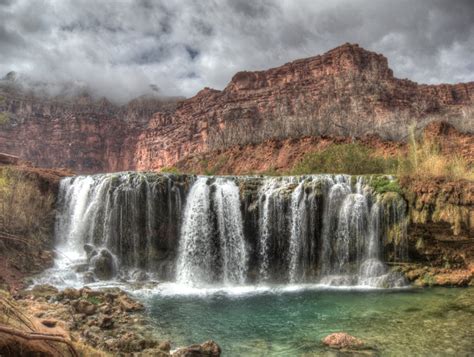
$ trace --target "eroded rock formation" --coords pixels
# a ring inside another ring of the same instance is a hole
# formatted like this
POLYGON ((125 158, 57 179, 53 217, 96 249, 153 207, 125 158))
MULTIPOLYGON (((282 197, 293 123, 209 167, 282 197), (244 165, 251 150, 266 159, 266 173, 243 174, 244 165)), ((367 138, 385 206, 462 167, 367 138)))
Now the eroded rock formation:
POLYGON ((266 71, 238 72, 223 91, 206 88, 193 97, 173 105, 150 101, 139 101, 120 107, 103 100, 98 102, 86 97, 72 101, 43 99, 3 90, 0 95, 5 97, 0 109, 8 114, 10 122, 2 125, 0 133, 0 151, 19 156, 43 166, 64 166, 83 172, 115 171, 131 169, 140 170, 153 170, 172 165, 189 155, 232 146, 258 143, 270 139, 299 138, 303 136, 329 136, 362 137, 368 134, 377 134, 386 139, 402 139, 406 132, 406 127, 415 119, 422 123, 435 115, 448 120, 464 131, 473 131, 472 108, 474 96, 474 82, 451 85, 421 85, 408 80, 395 78, 384 56, 365 50, 357 45, 345 44, 322 55, 295 61, 266 71))

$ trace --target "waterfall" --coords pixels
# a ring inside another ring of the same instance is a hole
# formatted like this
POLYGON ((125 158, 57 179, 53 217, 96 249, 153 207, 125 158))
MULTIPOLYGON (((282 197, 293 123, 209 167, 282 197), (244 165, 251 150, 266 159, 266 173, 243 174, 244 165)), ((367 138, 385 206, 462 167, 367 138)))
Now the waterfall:
POLYGON ((55 233, 58 251, 62 260, 59 264, 82 264, 89 259, 83 246, 90 245, 97 253, 105 249, 110 254, 120 267, 132 270, 153 270, 164 278, 172 275, 174 257, 173 246, 179 230, 181 215, 181 202, 186 193, 187 178, 162 175, 129 173, 82 176, 63 179, 60 185, 55 233))
POLYGON ((337 232, 339 212, 344 200, 351 192, 350 182, 348 178, 344 176, 336 176, 330 183, 330 187, 324 210, 322 238, 322 245, 320 257, 320 272, 322 276, 332 273, 333 262, 332 253, 332 243, 337 232))
POLYGON ((213 257, 213 251, 210 209, 210 189, 206 178, 200 178, 194 183, 189 194, 184 214, 183 226, 181 235, 177 267, 177 281, 183 283, 213 283, 212 261, 213 257))
POLYGON ((289 280, 291 283, 295 283, 300 269, 299 268, 302 260, 303 242, 303 231, 305 227, 306 216, 304 190, 304 181, 301 181, 291 195, 291 231, 289 249, 289 280))
POLYGON ((240 204, 239 189, 233 181, 219 178, 215 182, 216 188, 215 197, 214 197, 216 209, 221 250, 220 255, 222 260, 223 274, 223 282, 227 284, 237 283, 241 284, 245 282, 247 266, 247 254, 243 231, 242 215, 240 209, 240 204))
POLYGON ((217 178, 212 184, 208 178, 200 177, 194 184, 189 194, 185 211, 179 251, 179 257, 177 265, 177 282, 194 285, 221 282, 225 284, 241 284, 245 282, 247 265, 247 258, 246 245, 244 240, 242 218, 240 208, 239 190, 234 181, 229 179, 217 178), (217 233, 218 240, 214 239, 217 233))
MULTIPOLYGON (((396 193, 377 194, 370 186, 370 178, 341 175, 315 175, 287 177, 202 177, 145 173, 119 173, 67 178, 61 181, 58 200, 56 227, 57 250, 68 259, 58 259, 59 265, 72 260, 78 266, 95 264, 99 259, 113 259, 113 275, 117 275, 123 280, 130 280, 138 270, 161 280, 174 280, 178 283, 197 286, 286 283, 318 283, 334 285, 391 286, 403 284, 388 268, 384 261, 404 261, 407 256, 407 210, 405 201, 396 193)), ((98 272, 89 267, 96 279, 100 278, 98 272)), ((75 269, 68 262, 69 270, 75 269)))

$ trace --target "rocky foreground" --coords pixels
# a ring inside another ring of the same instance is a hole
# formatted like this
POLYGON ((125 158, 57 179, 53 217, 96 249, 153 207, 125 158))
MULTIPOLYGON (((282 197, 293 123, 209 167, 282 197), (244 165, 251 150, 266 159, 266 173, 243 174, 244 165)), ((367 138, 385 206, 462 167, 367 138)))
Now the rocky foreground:
POLYGON ((207 341, 202 344, 179 348, 171 352, 171 341, 161 341, 153 334, 150 322, 143 316, 144 306, 116 287, 98 291, 87 288, 78 289, 68 288, 62 291, 48 285, 40 285, 28 290, 24 290, 13 296, 6 294, 1 295, 0 301, 5 307, 0 314, 0 326, 11 330, 0 329, 0 356, 14 356, 32 353, 42 353, 46 356, 80 355, 89 356, 155 356, 159 357, 172 356, 180 357, 189 356, 220 356, 222 350, 214 341, 207 341), (27 339, 35 336, 56 336, 64 341, 54 341, 59 345, 51 347, 51 341, 27 339), (20 316, 20 323, 14 323, 14 316, 20 316), (31 322, 30 326, 21 323, 21 319, 31 322))

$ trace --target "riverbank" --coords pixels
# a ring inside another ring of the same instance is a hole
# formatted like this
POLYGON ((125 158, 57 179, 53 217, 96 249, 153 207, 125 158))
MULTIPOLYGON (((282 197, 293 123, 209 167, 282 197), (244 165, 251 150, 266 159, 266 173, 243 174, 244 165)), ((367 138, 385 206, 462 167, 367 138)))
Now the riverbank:
POLYGON ((171 349, 173 342, 160 339, 145 312, 145 306, 120 289, 112 288, 97 290, 86 288, 78 289, 68 288, 61 291, 50 285, 38 285, 29 290, 23 290, 13 296, 5 292, 0 295, 0 302, 9 308, 0 311, 0 325, 10 330, 0 329, 0 355, 5 356, 16 356, 25 353, 41 352, 53 356, 77 355, 82 356, 157 356, 161 357, 172 356, 176 357, 189 356, 220 356, 220 347, 212 341, 208 341, 203 344, 171 349), (54 335, 59 339, 51 346, 47 338, 54 335), (39 338, 35 340, 27 339, 35 335, 39 338))

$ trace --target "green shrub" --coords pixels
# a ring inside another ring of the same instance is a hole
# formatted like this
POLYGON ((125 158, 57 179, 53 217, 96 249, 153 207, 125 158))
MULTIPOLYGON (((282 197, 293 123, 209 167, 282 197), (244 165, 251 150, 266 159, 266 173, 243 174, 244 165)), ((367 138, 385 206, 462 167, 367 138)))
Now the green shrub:
POLYGON ((385 176, 376 176, 372 178, 371 179, 369 185, 374 189, 376 193, 383 194, 389 192, 395 192, 401 194, 402 194, 402 190, 397 180, 391 179, 385 176))
POLYGON ((387 159, 383 157, 375 155, 374 151, 361 144, 354 143, 348 144, 334 144, 322 151, 314 152, 306 154, 300 162, 296 164, 291 173, 296 174, 329 173, 342 173, 354 175, 392 173, 396 171, 397 163, 396 159, 387 159))
POLYGON ((181 174, 181 171, 177 168, 173 166, 169 166, 171 167, 164 167, 159 171, 162 173, 179 174, 181 174))
POLYGON ((94 305, 99 305, 103 302, 101 298, 96 296, 88 296, 84 299, 94 305))

